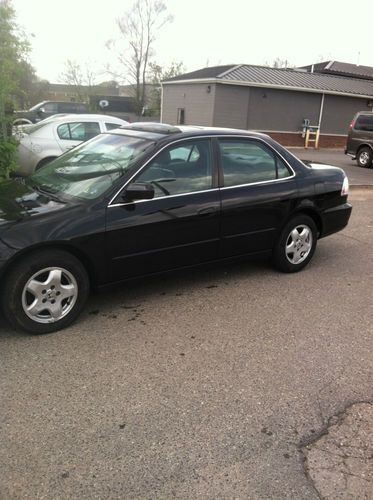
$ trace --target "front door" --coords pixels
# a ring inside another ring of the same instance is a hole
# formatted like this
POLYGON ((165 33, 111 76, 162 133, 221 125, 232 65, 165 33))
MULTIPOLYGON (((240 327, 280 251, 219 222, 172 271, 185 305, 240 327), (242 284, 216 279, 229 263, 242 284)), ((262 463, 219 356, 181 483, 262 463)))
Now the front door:
POLYGON ((219 191, 213 182, 213 166, 210 139, 195 139, 176 143, 161 152, 130 182, 148 182, 154 186, 155 194, 154 199, 125 202, 119 197, 107 208, 107 247, 110 265, 110 279, 114 281, 129 277, 152 273, 215 259, 218 253, 220 210, 219 191))

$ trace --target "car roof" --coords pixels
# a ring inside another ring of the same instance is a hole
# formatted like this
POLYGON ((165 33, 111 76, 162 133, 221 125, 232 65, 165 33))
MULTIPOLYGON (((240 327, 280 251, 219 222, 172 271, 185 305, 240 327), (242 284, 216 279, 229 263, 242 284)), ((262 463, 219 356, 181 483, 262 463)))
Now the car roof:
POLYGON ((269 137, 264 134, 241 129, 226 128, 220 127, 210 127, 195 125, 181 125, 175 126, 163 123, 141 122, 135 122, 128 125, 125 125, 108 133, 112 134, 137 136, 153 140, 157 140, 175 135, 179 136, 192 137, 198 135, 208 136, 215 135, 242 135, 264 137, 269 137))

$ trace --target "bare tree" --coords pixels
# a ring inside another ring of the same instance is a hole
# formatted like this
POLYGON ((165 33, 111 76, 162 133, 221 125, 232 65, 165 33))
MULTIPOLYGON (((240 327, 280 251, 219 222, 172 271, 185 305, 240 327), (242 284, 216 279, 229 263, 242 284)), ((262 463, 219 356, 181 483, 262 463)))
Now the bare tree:
POLYGON ((88 100, 89 96, 91 95, 96 82, 97 75, 91 64, 87 63, 82 67, 76 60, 67 59, 65 63, 65 68, 60 76, 60 80, 65 83, 74 87, 77 99, 81 101, 88 100))
POLYGON ((164 25, 172 21, 172 17, 167 12, 167 8, 163 0, 135 0, 131 9, 121 17, 116 20, 120 35, 118 40, 111 40, 107 43, 107 47, 116 49, 118 52, 118 61, 121 67, 119 74, 107 69, 114 76, 133 84, 134 88, 134 96, 137 115, 140 115, 145 105, 146 97, 145 93, 146 87, 145 88, 149 63, 154 53, 154 43, 159 32, 164 25))
POLYGON ((268 63, 267 60, 264 65, 267 66, 274 68, 294 68, 295 66, 291 64, 290 63, 287 59, 281 59, 279 56, 272 61, 272 63, 268 63))

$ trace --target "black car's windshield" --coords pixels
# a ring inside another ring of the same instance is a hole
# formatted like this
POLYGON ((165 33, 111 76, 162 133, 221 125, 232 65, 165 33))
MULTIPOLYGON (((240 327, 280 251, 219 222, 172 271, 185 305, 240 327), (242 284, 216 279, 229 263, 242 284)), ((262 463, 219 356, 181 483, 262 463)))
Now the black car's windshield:
POLYGON ((80 146, 58 158, 39 170, 25 181, 36 190, 68 198, 95 199, 112 187, 114 181, 125 174, 133 164, 154 142, 143 138, 109 134, 103 134, 80 146))

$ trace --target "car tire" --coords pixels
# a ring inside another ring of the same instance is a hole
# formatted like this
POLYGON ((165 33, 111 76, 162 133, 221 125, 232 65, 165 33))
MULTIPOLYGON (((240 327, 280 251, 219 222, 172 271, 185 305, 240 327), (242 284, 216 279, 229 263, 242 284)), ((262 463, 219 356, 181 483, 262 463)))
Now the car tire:
POLYGON ((317 242, 317 228, 315 223, 312 218, 306 215, 301 214, 294 217, 285 225, 277 242, 273 250, 272 259, 274 265, 279 271, 290 273, 297 272, 303 269, 311 260, 316 248, 317 242))
POLYGON ((82 310, 89 295, 89 280, 86 270, 79 260, 70 253, 60 250, 42 250, 29 255, 13 267, 6 277, 4 288, 2 292, 2 306, 5 317, 14 328, 21 329, 33 334, 47 334, 65 328, 75 320, 82 310))
POLYGON ((48 164, 55 159, 57 158, 55 157, 49 157, 42 159, 37 165, 34 171, 38 170, 48 164))
POLYGON ((373 150, 368 147, 363 147, 358 151, 356 159, 359 166, 362 167, 368 168, 372 166, 373 158, 373 150))

